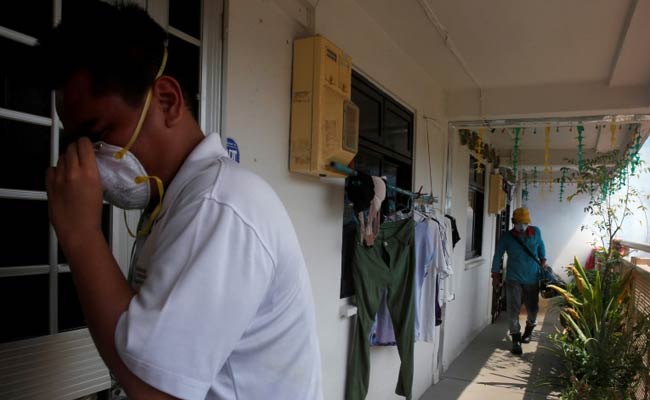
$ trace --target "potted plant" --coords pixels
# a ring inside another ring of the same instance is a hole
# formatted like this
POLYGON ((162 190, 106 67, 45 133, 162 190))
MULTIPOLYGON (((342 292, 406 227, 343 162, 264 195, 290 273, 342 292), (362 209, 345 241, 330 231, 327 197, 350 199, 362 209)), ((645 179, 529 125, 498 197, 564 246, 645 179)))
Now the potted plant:
POLYGON ((552 287, 561 294, 555 304, 560 308, 560 321, 563 329, 550 336, 551 350, 561 360, 552 371, 549 382, 562 389, 562 398, 568 400, 633 399, 635 391, 647 375, 648 369, 644 362, 650 350, 650 320, 647 316, 638 314, 634 308, 630 289, 632 277, 631 271, 624 274, 610 274, 609 292, 603 291, 604 281, 600 271, 596 270, 589 275, 576 258, 574 264, 569 268, 574 280, 566 290, 558 287, 552 287))
POLYGON ((568 270, 573 279, 566 290, 553 286, 561 295, 555 302, 560 309, 561 330, 550 336, 551 350, 561 359, 549 378, 549 382, 561 388, 563 399, 633 399, 636 387, 648 376, 648 368, 645 361, 650 350, 650 319, 635 309, 632 295, 633 276, 631 270, 623 274, 618 267, 622 261, 616 241, 616 236, 636 209, 645 210, 640 200, 642 195, 638 189, 629 185, 630 176, 647 171, 636 153, 630 151, 622 158, 615 150, 581 162, 578 170, 573 172, 571 180, 576 183, 576 192, 567 199, 586 194, 590 199, 584 210, 595 218, 591 231, 600 243, 595 271, 585 271, 576 258, 568 270))

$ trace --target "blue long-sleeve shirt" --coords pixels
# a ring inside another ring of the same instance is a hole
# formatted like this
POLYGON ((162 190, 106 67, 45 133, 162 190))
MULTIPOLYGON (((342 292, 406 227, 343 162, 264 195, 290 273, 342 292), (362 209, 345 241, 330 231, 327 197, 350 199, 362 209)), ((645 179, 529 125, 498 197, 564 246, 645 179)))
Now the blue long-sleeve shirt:
POLYGON ((539 279, 539 265, 528 252, 522 248, 515 238, 516 235, 539 259, 546 259, 545 248, 540 229, 530 225, 525 232, 519 232, 513 229, 502 236, 498 242, 492 264, 492 272, 500 272, 501 260, 506 251, 508 255, 506 280, 518 282, 524 284, 535 284, 539 279))

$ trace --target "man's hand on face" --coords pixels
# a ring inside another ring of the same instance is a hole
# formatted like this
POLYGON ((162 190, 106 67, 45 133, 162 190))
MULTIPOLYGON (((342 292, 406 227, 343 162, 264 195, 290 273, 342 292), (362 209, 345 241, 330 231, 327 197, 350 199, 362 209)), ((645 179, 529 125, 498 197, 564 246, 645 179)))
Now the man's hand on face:
POLYGON ((102 191, 102 187, 96 163, 94 151, 92 144, 88 138, 84 137, 69 145, 66 151, 59 159, 57 166, 48 168, 46 182, 50 220, 53 225, 62 248, 66 251, 70 245, 83 243, 84 239, 90 234, 101 233, 102 191))

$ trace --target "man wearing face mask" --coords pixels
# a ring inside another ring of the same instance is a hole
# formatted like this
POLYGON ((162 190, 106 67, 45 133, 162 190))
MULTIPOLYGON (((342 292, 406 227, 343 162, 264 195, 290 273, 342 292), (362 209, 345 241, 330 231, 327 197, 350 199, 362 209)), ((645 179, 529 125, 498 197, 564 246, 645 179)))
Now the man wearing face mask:
POLYGON ((502 285, 502 273, 500 269, 504 252, 508 255, 505 287, 506 291, 507 313, 510 334, 512 338, 512 353, 518 355, 522 354, 521 343, 529 343, 534 328, 539 307, 539 277, 540 265, 546 265, 546 257, 545 248, 540 229, 530 225, 531 220, 529 210, 525 208, 517 208, 513 213, 512 221, 515 227, 502 236, 498 241, 492 264, 492 276, 493 286, 502 285), (519 314, 521 307, 522 299, 527 311, 527 317, 523 337, 520 331, 519 314))
POLYGON ((312 295, 306 267, 293 226, 279 198, 266 182, 229 159, 218 134, 204 135, 192 115, 181 85, 174 77, 173 65, 182 63, 167 46, 165 32, 142 10, 134 6, 112 6, 96 0, 84 0, 65 10, 62 21, 38 46, 50 83, 57 91, 57 107, 69 144, 54 167, 48 169, 46 178, 50 218, 69 264, 87 323, 103 360, 131 399, 322 399, 319 352, 312 295), (128 279, 124 277, 101 231, 102 199, 120 208, 145 210, 134 234, 137 239, 128 279))

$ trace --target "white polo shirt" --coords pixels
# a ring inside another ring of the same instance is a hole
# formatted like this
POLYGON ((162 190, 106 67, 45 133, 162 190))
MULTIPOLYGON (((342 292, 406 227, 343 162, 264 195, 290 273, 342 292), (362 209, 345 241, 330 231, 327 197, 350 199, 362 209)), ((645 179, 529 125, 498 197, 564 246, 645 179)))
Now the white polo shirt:
POLYGON ((121 359, 135 375, 160 390, 183 399, 256 399, 307 400, 322 398, 320 360, 312 294, 306 267, 294 229, 284 206, 269 185, 259 177, 230 160, 216 133, 206 137, 187 158, 166 192, 160 217, 147 238, 139 244, 135 260, 135 274, 141 283, 138 293, 118 321, 115 334, 116 347, 121 359))

